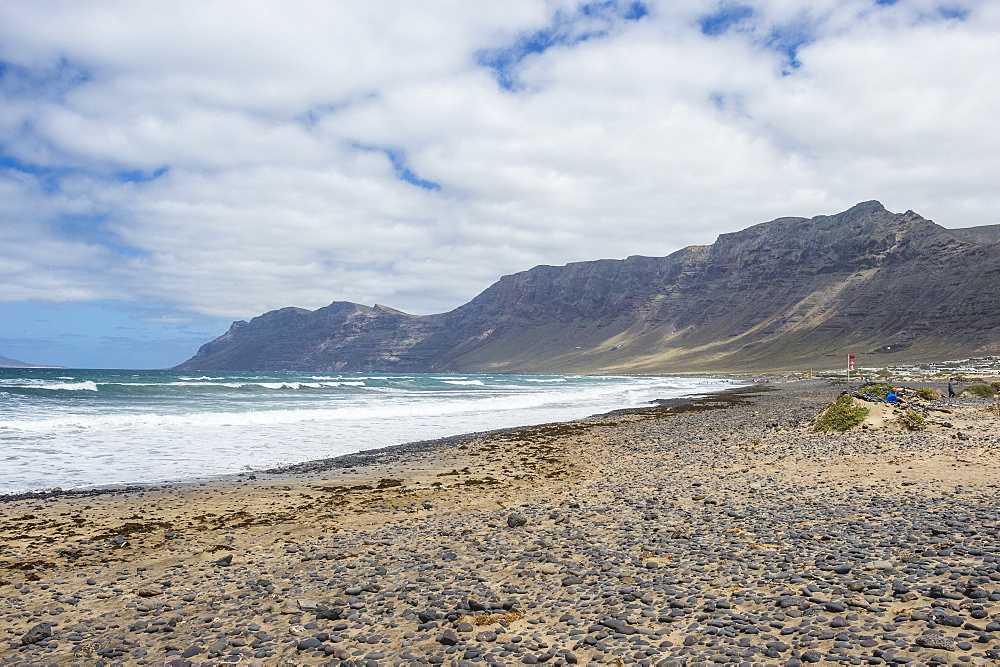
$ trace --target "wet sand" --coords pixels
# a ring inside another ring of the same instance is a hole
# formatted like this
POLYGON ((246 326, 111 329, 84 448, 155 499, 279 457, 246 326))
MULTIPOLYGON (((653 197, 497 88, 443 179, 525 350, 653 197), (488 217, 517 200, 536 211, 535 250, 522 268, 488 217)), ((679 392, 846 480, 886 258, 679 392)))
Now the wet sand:
POLYGON ((261 664, 719 664, 1000 664, 1000 421, 987 400, 936 400, 927 431, 905 432, 887 412, 871 428, 839 434, 816 434, 810 427, 821 408, 845 388, 822 380, 764 385, 715 396, 577 421, 448 439, 210 482, 9 500, 0 504, 0 664, 261 664))

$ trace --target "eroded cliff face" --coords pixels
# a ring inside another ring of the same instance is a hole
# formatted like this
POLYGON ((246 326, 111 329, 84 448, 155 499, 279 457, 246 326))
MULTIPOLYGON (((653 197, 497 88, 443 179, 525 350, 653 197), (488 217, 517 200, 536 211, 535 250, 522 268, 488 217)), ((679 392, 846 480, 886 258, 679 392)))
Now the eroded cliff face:
POLYGON ((894 215, 877 202, 865 202, 837 215, 812 218, 783 218, 719 237, 713 245, 689 247, 663 258, 643 257, 575 263, 562 267, 542 266, 504 277, 468 303, 448 313, 417 317, 387 308, 336 303, 316 311, 287 308, 239 323, 179 367, 184 369, 586 373, 757 370, 839 365, 839 357, 849 352, 885 354, 872 364, 998 353, 1000 345, 1000 244, 978 242, 992 237, 964 230, 955 234, 912 212, 894 215))

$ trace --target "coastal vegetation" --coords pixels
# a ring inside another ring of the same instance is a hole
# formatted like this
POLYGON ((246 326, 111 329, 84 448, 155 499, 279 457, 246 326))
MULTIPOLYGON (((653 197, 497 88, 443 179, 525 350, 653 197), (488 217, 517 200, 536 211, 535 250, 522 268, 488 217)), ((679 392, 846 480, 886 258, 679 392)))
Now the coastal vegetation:
POLYGON ((997 394, 997 390, 994 386, 985 384, 974 384, 964 388, 960 394, 962 396, 970 396, 980 398, 994 398, 997 394))
POLYGON ((919 398, 930 401, 940 398, 941 394, 938 390, 928 387, 920 387, 915 391, 915 395, 919 398))
POLYGON ((906 430, 913 431, 923 430, 927 428, 927 421, 923 416, 912 410, 907 410, 904 414, 900 415, 898 421, 906 430))
POLYGON ((817 431, 846 431, 862 423, 869 414, 870 410, 861 406, 848 394, 842 394, 833 402, 828 405, 817 421, 814 428, 817 431))

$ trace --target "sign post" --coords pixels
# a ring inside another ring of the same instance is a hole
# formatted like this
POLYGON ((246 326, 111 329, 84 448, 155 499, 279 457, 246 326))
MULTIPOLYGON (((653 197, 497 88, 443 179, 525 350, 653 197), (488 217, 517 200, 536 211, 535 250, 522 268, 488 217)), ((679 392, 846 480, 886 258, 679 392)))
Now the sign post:
POLYGON ((850 381, 850 375, 851 371, 855 369, 855 355, 848 354, 847 378, 848 382, 850 381))

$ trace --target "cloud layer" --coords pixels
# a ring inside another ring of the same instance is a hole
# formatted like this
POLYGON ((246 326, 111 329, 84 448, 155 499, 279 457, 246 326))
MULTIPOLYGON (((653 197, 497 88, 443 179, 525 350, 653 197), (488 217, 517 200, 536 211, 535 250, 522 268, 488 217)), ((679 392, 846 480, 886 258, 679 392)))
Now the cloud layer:
POLYGON ((996 223, 1000 200, 1000 70, 1000 6, 988 0, 814 0, 604 2, 530 1, 495 3, 70 2, 40 1, 0 3, 0 302, 119 300, 215 317, 242 318, 287 305, 315 308, 336 300, 385 304, 420 314, 459 306, 503 274, 545 264, 638 254, 661 255, 776 216, 830 214, 875 197, 892 210, 912 209, 950 227, 996 223))

